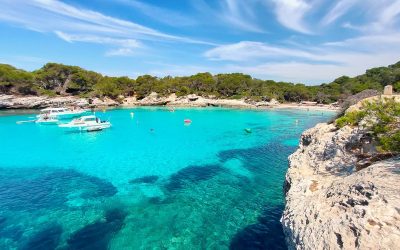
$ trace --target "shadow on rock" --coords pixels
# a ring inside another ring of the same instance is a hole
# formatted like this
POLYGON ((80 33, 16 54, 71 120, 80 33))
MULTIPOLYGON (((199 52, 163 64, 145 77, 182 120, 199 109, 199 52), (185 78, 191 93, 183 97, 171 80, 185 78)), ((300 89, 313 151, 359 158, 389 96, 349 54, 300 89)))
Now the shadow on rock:
POLYGON ((220 173, 226 170, 222 166, 218 165, 206 165, 202 166, 190 166, 186 167, 171 175, 168 181, 164 187, 169 191, 173 191, 181 189, 188 185, 211 179, 212 178, 220 173))
POLYGON ((83 249, 104 250, 108 249, 109 242, 112 238, 124 225, 124 220, 127 215, 125 211, 120 209, 111 209, 106 212, 105 217, 105 221, 97 221, 84 227, 73 233, 67 241, 68 245, 68 249, 74 250, 77 249, 83 249))
POLYGON ((241 230, 235 235, 231 241, 230 246, 230 250, 252 250, 275 249, 287 249, 283 232, 282 227, 279 220, 283 211, 283 206, 277 206, 275 207, 269 207, 264 210, 259 218, 257 223, 247 226, 241 230))
POLYGON ((234 149, 221 151, 217 154, 221 162, 225 162, 234 159, 239 159, 243 161, 243 166, 249 170, 255 173, 261 173, 265 174, 265 170, 267 169, 271 171, 274 168, 282 168, 282 166, 287 166, 287 156, 296 149, 293 147, 275 143, 270 143, 265 145, 254 147, 242 149, 234 149))
MULTIPOLYGON (((81 198, 87 199, 101 197, 106 197, 113 196, 118 190, 110 183, 102 179, 84 174, 70 169, 57 169, 32 178, 26 178, 28 175, 23 172, 19 174, 14 173, 9 173, 0 169, 3 172, 0 176, 0 202, 4 209, 15 210, 34 210, 38 209, 60 207, 67 201, 67 197, 71 192, 81 191, 81 198)), ((36 169, 37 173, 41 169, 36 169)))
POLYGON ((156 182, 159 178, 158 176, 154 175, 148 175, 150 176, 145 176, 133 179, 128 182, 131 184, 143 184, 141 183, 148 184, 152 184, 156 182))
POLYGON ((62 228, 59 224, 55 224, 47 227, 43 229, 31 237, 21 248, 23 250, 49 250, 56 249, 59 244, 62 232, 62 228))

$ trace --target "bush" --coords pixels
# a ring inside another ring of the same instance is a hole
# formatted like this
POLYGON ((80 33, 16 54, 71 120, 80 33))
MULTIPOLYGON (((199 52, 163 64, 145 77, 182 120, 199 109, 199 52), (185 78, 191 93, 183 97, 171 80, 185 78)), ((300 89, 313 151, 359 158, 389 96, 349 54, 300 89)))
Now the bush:
POLYGON ((380 152, 387 152, 400 153, 400 103, 396 102, 393 98, 386 98, 382 100, 374 101, 364 103, 359 111, 346 112, 344 115, 336 119, 336 125, 340 128, 347 125, 353 126, 358 125, 363 118, 365 122, 364 128, 372 132, 372 135, 379 144, 377 148, 380 152))
POLYGON ((338 118, 336 121, 336 125, 340 128, 341 128, 347 125, 354 126, 358 125, 361 120, 365 117, 366 113, 365 111, 351 111, 353 112, 348 112, 343 115, 343 116, 338 118))

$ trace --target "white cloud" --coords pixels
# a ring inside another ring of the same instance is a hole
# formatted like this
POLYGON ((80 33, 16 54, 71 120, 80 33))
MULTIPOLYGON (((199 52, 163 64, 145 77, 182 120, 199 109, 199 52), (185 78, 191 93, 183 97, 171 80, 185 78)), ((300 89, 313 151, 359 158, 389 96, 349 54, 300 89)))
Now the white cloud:
POLYGON ((133 49, 129 48, 117 48, 119 49, 114 49, 106 52, 105 56, 133 56, 135 55, 135 51, 133 49))
POLYGON ((226 22, 230 23, 244 30, 255 32, 263 32, 256 22, 254 11, 256 6, 249 1, 235 0, 224 0, 222 6, 222 13, 220 14, 226 22))
POLYGON ((309 52, 302 50, 288 48, 269 45, 265 43, 248 41, 242 41, 237 43, 219 46, 212 49, 206 51, 204 55, 208 58, 213 60, 242 61, 247 61, 260 58, 274 58, 293 57, 309 59, 318 59, 319 57, 309 52))
POLYGON ((297 82, 314 83, 329 82, 342 75, 354 76, 362 73, 368 68, 388 65, 400 60, 400 32, 377 35, 367 35, 341 41, 332 42, 296 49, 269 45, 264 43, 243 41, 238 43, 219 46, 207 51, 204 55, 211 60, 221 60, 236 63, 226 65, 226 71, 237 71, 249 74, 265 79, 271 78, 278 80, 285 80, 297 82))
POLYGON ((94 35, 78 34, 69 34, 59 31, 55 31, 54 33, 59 37, 64 40, 68 42, 86 42, 90 43, 107 44, 131 48, 138 48, 142 47, 141 43, 136 40, 132 39, 123 39, 106 37, 102 37, 94 35))
POLYGON ((203 0, 192 0, 192 5, 199 13, 200 18, 208 21, 211 20, 213 25, 221 25, 228 26, 236 31, 238 29, 242 31, 261 33, 265 33, 264 32, 263 28, 259 25, 258 21, 260 17, 255 14, 258 6, 258 1, 252 0, 243 1, 241 0, 225 0, 211 1, 215 4, 212 6, 203 0))
POLYGON ((364 73, 366 69, 381 66, 386 66, 395 62, 399 59, 399 54, 384 53, 386 54, 354 54, 342 59, 348 61, 345 63, 331 64, 327 64, 304 62, 294 61, 265 63, 253 66, 231 65, 229 68, 230 71, 237 71, 253 75, 253 76, 265 79, 271 79, 295 82, 300 82, 310 84, 318 84, 331 81, 342 75, 355 76, 364 73))
MULTIPOLYGON (((104 15, 100 13, 86 9, 79 9, 73 6, 60 1, 50 0, 33 0, 29 1, 19 0, 2 0, 2 8, 0 8, 0 20, 19 25, 36 31, 45 32, 53 32, 58 31, 67 34, 83 34, 79 36, 96 37, 107 37, 110 39, 128 40, 132 39, 137 40, 166 41, 203 44, 213 44, 202 41, 180 36, 175 36, 132 22, 104 15)), ((97 42, 97 38, 92 41, 97 42)))
POLYGON ((306 25, 303 19, 305 15, 311 8, 311 7, 306 1, 302 0, 272 0, 275 5, 275 13, 279 22, 284 26, 290 29, 303 33, 310 34, 312 33, 306 25))
POLYGON ((133 0, 116 0, 114 1, 119 2, 125 5, 133 8, 139 11, 143 14, 150 17, 153 20, 173 26, 191 26, 197 24, 197 21, 189 17, 184 15, 179 12, 155 6, 141 1, 133 0))
POLYGON ((322 24, 327 25, 332 23, 345 14, 350 10, 350 8, 354 6, 360 0, 339 0, 334 6, 324 17, 322 20, 322 24))

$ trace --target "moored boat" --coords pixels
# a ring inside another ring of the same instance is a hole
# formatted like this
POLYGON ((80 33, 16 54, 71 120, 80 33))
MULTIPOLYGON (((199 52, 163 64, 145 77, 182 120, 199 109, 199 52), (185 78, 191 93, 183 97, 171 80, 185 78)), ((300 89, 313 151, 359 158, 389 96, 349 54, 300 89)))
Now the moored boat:
POLYGON ((80 131, 88 131, 86 132, 94 131, 98 131, 109 128, 111 127, 111 123, 107 121, 103 121, 99 118, 94 115, 90 115, 86 116, 83 116, 79 118, 75 119, 68 123, 63 124, 59 124, 59 127, 63 128, 76 129, 80 131))
POLYGON ((77 117, 82 115, 88 111, 89 110, 82 109, 78 109, 74 110, 67 108, 46 108, 41 110, 39 115, 35 116, 39 119, 42 118, 46 116, 51 117, 58 119, 67 119, 77 117))
POLYGON ((53 125, 58 124, 59 120, 54 117, 45 115, 44 115, 40 117, 34 122, 36 123, 46 125, 53 125))

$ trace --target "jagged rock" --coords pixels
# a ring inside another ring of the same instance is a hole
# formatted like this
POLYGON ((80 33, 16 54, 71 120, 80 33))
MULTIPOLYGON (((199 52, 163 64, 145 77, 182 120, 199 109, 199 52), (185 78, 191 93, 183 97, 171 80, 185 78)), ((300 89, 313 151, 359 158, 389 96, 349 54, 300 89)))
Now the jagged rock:
POLYGON ((122 102, 122 105, 125 106, 133 106, 138 104, 137 99, 137 97, 135 96, 131 96, 133 97, 125 97, 122 102))
POLYGON ((139 101, 139 105, 148 106, 161 106, 165 105, 169 102, 166 97, 159 97, 157 93, 156 92, 152 92, 146 97, 140 100, 139 101))
POLYGON ((56 106, 79 106, 83 107, 89 104, 87 100, 83 98, 74 97, 74 96, 59 97, 37 96, 24 96, 4 95, 0 95, 0 108, 6 109, 7 108, 19 109, 20 108, 42 108, 56 106))
POLYGON ((368 167, 357 171, 356 164, 358 160, 354 150, 358 150, 359 142, 365 131, 347 126, 338 129, 332 124, 321 123, 303 133, 298 150, 289 157, 289 167, 285 182, 286 206, 281 220, 289 249, 397 249, 400 243, 400 159, 398 158, 374 163, 368 167))
POLYGON ((198 96, 194 94, 191 94, 187 96, 188 100, 191 101, 195 101, 199 99, 199 96, 198 96))
POLYGON ((118 102, 115 101, 110 98, 106 97, 105 97, 101 99, 100 98, 96 98, 92 99, 91 105, 94 106, 117 106, 119 105, 118 102))

